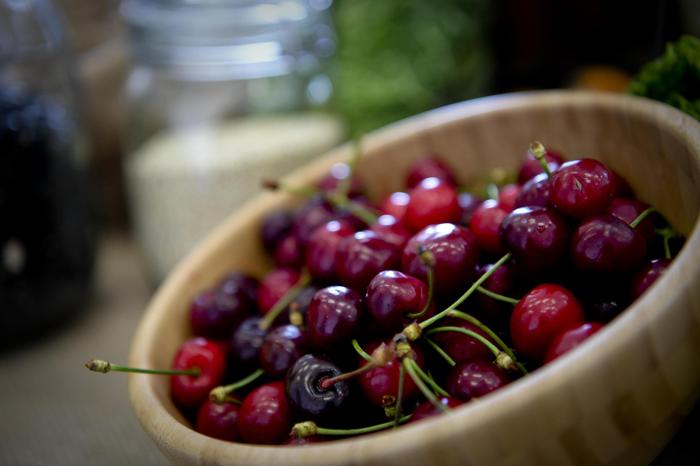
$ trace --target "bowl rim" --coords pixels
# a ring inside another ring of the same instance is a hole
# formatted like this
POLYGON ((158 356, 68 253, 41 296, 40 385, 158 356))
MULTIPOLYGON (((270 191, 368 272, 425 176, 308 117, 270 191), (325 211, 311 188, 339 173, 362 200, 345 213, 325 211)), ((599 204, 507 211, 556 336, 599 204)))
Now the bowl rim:
MULTIPOLYGON (((342 456, 360 450, 363 457, 387 458, 407 450, 416 451, 427 447, 431 439, 444 436, 449 437, 476 427, 490 417, 500 416, 537 398, 539 394, 571 381, 575 371, 592 366, 621 347, 634 334, 649 323, 660 318, 664 310, 662 290, 664 284, 674 283, 674 287, 692 288, 700 272, 700 214, 696 219, 685 245, 663 277, 614 321, 592 337, 587 343, 485 398, 462 406, 447 414, 393 430, 296 448, 226 442, 201 435, 185 425, 169 413, 149 377, 137 374, 129 375, 129 390, 132 407, 143 427, 165 454, 169 448, 177 450, 181 456, 200 462, 202 451, 209 450, 219 459, 224 455, 243 464, 266 465, 280 460, 282 452, 286 465, 309 464, 310 450, 323 458, 326 465, 345 464, 348 458, 342 456), (599 347, 598 351, 584 350, 595 345, 599 347)), ((392 144, 407 134, 426 131, 478 115, 527 108, 553 108, 561 106, 591 106, 632 112, 656 123, 665 131, 672 133, 690 148, 694 162, 700 166, 700 123, 669 105, 635 96, 596 92, 555 90, 522 92, 483 97, 438 108, 392 124, 368 134, 362 142, 369 151, 392 144)), ((130 354, 130 364, 148 366, 149 342, 167 313, 167 306, 181 285, 191 279, 197 269, 241 227, 250 213, 279 202, 278 193, 262 193, 231 215, 211 233, 179 264, 155 293, 133 337, 130 354)), ((311 172, 320 173, 336 161, 348 159, 352 149, 350 144, 344 144, 291 174, 287 179, 291 182, 303 178, 311 172)))

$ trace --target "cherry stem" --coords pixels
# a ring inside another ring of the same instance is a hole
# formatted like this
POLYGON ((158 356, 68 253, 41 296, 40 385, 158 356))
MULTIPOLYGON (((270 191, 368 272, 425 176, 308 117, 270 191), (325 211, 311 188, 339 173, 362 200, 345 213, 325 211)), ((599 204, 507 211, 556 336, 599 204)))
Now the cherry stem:
POLYGON ((518 303, 519 300, 505 296, 487 289, 482 286, 477 287, 477 291, 493 299, 514 305, 518 303))
POLYGON ((407 357, 402 359, 402 363, 410 377, 426 398, 438 409, 443 412, 450 410, 439 401, 432 391, 428 388, 420 377, 415 369, 417 363, 412 359, 407 357))
POLYGON ((513 360, 523 374, 528 374, 527 370, 517 359, 511 348, 494 332, 486 325, 472 315, 456 310, 452 310, 449 315, 466 321, 474 325, 485 333, 513 360))
POLYGON ((372 361, 372 357, 362 349, 360 345, 356 339, 352 339, 351 343, 356 352, 364 359, 367 361, 372 361))
POLYGON ((156 369, 147 369, 125 366, 114 364, 104 360, 94 359, 85 363, 85 367, 94 372, 104 373, 113 372, 118 372, 137 373, 157 375, 170 375, 168 376, 180 375, 198 377, 201 373, 201 369, 196 367, 189 369, 178 370, 156 369))
MULTIPOLYGON (((301 422, 294 425, 290 434, 302 438, 316 435, 335 436, 343 436, 360 435, 379 431, 390 428, 394 426, 394 420, 361 428, 347 429, 338 429, 319 427, 312 421, 301 422)), ((400 425, 406 422, 411 418, 410 414, 400 418, 400 425)))
POLYGON ((456 363, 447 353, 432 340, 426 337, 424 337, 424 341, 430 345, 450 366, 455 367, 456 363))
POLYGON ((295 285, 287 291, 285 295, 277 301, 274 305, 265 315, 260 321, 258 325, 261 330, 268 330, 269 328, 281 313, 289 306, 305 287, 309 284, 311 279, 308 273, 303 273, 295 285))
POLYGON ((530 152, 538 161, 549 179, 552 177, 552 173, 545 158, 546 153, 546 149, 544 145, 539 141, 535 141, 530 145, 529 150, 530 152))
POLYGON ((212 402, 219 403, 224 403, 229 401, 229 395, 236 390, 245 386, 251 383, 263 375, 264 373, 262 369, 258 369, 253 372, 244 378, 228 385, 216 387, 210 391, 209 397, 212 402))
POLYGON ((490 199, 498 200, 499 194, 499 189, 497 185, 493 183, 489 183, 486 188, 487 197, 490 199))
POLYGON ((394 425, 398 426, 401 418, 402 410, 403 396, 405 380, 405 369, 402 364, 400 367, 399 377, 398 390, 396 401, 395 410, 394 425))
POLYGON ((377 367, 377 365, 375 362, 371 357, 369 363, 355 370, 348 372, 340 374, 336 376, 322 379, 319 383, 319 385, 322 390, 326 390, 338 382, 349 379, 356 376, 373 369, 377 367))
POLYGON ((480 286, 501 266, 511 258, 511 253, 507 253, 489 268, 482 276, 478 278, 466 292, 446 309, 419 324, 422 329, 424 329, 448 315, 451 311, 455 309, 474 293, 475 290, 480 286))
POLYGON ((637 227, 644 219, 653 213, 658 212, 658 210, 653 207, 649 207, 639 214, 629 225, 633 229, 637 227))
POLYGON ((429 385, 430 385, 435 393, 441 396, 449 396, 449 393, 440 387, 430 375, 423 371, 421 367, 416 363, 414 367, 419 376, 429 385))
POLYGON ((669 227, 659 229, 655 229, 655 233, 662 236, 663 240, 664 252, 665 258, 669 260, 672 259, 672 255, 670 247, 670 239, 676 236, 676 234, 673 229, 669 227))
POLYGON ((422 262, 426 268, 428 287, 428 296, 425 304, 419 312, 406 314, 408 318, 414 319, 418 318, 425 314, 429 310, 432 303, 434 291, 434 273, 433 269, 435 264, 435 257, 431 252, 424 249, 420 244, 418 247, 418 254, 422 262))
POLYGON ((452 326, 445 326, 431 329, 426 332, 426 335, 431 335, 437 333, 450 332, 454 332, 461 333, 470 337, 478 341, 488 348, 493 354, 496 357, 501 353, 500 349, 485 337, 471 330, 460 327, 452 326))

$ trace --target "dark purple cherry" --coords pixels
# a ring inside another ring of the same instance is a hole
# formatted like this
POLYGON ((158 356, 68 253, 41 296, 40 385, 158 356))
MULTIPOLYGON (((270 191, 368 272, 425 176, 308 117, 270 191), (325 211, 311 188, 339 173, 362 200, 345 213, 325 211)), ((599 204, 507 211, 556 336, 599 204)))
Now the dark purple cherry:
POLYGON ((514 210, 505 218, 501 224, 499 233, 505 249, 513 254, 514 261, 519 270, 526 272, 539 272, 553 267, 559 264, 566 254, 569 240, 569 233, 565 221, 552 209, 545 207, 522 207, 514 210))
MULTIPOLYGON (((434 341, 454 360, 458 362, 481 360, 494 360, 493 353, 481 342, 467 335, 456 332, 440 332, 433 336, 434 341)), ((459 327, 469 330, 482 336, 491 341, 486 333, 473 324, 461 319, 455 318, 446 318, 443 325, 459 327)))
MULTIPOLYGON (((418 279, 397 271, 388 270, 381 272, 374 277, 367 288, 366 299, 367 310, 377 324, 386 331, 399 331, 408 321, 407 314, 420 312, 425 306, 428 299, 428 286, 418 279)), ((429 316, 427 312, 420 320, 424 319, 429 316)))
POLYGON ((641 233, 622 220, 606 213, 589 219, 581 223, 572 236, 571 245, 571 258, 574 265, 580 271, 591 273, 613 273, 626 272, 631 270, 641 263, 647 251, 646 242, 641 233))
POLYGON ((638 298, 667 270, 670 265, 671 261, 667 259, 654 259, 643 265, 639 271, 633 277, 631 285, 631 296, 633 300, 638 298))
POLYGON ((264 248, 269 252, 274 251, 280 240, 291 233, 294 217, 292 213, 285 210, 272 212, 264 218, 260 231, 260 235, 264 248))
POLYGON ((516 197, 515 207, 527 207, 538 206, 545 207, 549 206, 550 200, 550 194, 551 188, 549 176, 545 172, 537 175, 525 183, 517 198, 516 197))
MULTIPOLYGON (((544 172, 544 170, 541 164, 530 151, 527 151, 523 162, 520 168, 518 176, 518 182, 524 184, 537 175, 544 172)), ((546 150, 544 158, 550 171, 553 172, 562 165, 563 161, 562 156, 558 152, 547 149, 546 150)))
POLYGON ((610 203, 615 193, 615 181, 614 176, 609 168, 601 162, 593 159, 581 159, 564 163, 560 168, 553 173, 551 180, 551 186, 550 201, 551 205, 564 215, 577 219, 581 219, 603 213, 610 203))
POLYGON ((190 308, 190 321, 192 330, 195 335, 213 338, 227 338, 240 323, 244 319, 254 310, 248 300, 240 294, 227 294, 218 289, 213 289, 202 292, 195 297, 190 308))
POLYGON ((377 221, 370 226, 370 230, 374 232, 387 241, 397 246, 402 251, 407 242, 414 234, 401 222, 391 215, 386 214, 378 217, 377 221))
POLYGON ((360 194, 362 191, 362 185, 361 181, 357 176, 352 176, 352 172, 351 167, 346 163, 335 163, 331 168, 330 172, 317 183, 317 188, 321 191, 327 193, 333 193, 337 191, 341 183, 346 182, 347 178, 352 177, 350 181, 348 193, 346 194, 360 194))
POLYGON ((281 239, 278 243, 274 251, 273 256, 276 266, 280 268, 289 268, 298 269, 304 262, 304 249, 298 237, 292 234, 289 234, 281 239))
POLYGON ((232 403, 217 403, 207 400, 199 408, 195 425, 195 430, 200 433, 207 436, 223 440, 232 441, 240 441, 237 424, 239 409, 239 405, 232 403))
POLYGON ((336 275, 335 271, 336 265, 335 259, 338 246, 342 239, 353 234, 355 230, 348 222, 333 220, 318 227, 311 236, 305 252, 305 262, 306 268, 310 275, 316 280, 322 282, 330 282, 336 279, 336 275))
POLYGON ((246 298, 251 306, 256 304, 259 285, 259 281, 255 278, 243 272, 236 271, 228 274, 221 280, 217 286, 223 293, 231 295, 238 295, 241 299, 246 298))
POLYGON ((593 320, 605 323, 609 322, 622 312, 624 309, 624 305, 620 300, 613 298, 600 298, 593 300, 586 305, 586 314, 593 320))
POLYGON ((316 228, 328 222, 337 218, 337 213, 333 210, 332 206, 321 197, 314 197, 303 204, 295 214, 294 224, 292 230, 293 234, 298 238, 301 244, 305 247, 316 228))
POLYGON ((320 290, 315 294, 309 305, 306 316, 306 328, 311 345, 320 349, 331 349, 349 341, 359 328, 365 310, 362 299, 358 293, 348 288, 341 286, 331 286, 320 290))
POLYGON ((435 294, 447 295, 455 291, 463 289, 472 276, 479 253, 476 237, 469 229, 449 223, 427 226, 411 238, 404 248, 402 259, 402 272, 427 282, 427 270, 418 253, 419 246, 430 253, 435 257, 434 274, 435 294))
POLYGON ((291 366, 304 354, 306 345, 306 336, 299 328, 293 325, 283 325, 273 329, 266 334, 261 347, 259 358, 261 367, 265 373, 273 377, 284 375, 291 366))
MULTIPOLYGON (((413 423, 431 417, 438 415, 443 414, 443 411, 435 407, 431 401, 423 401, 415 410, 408 423, 413 423)), ((460 400, 451 396, 441 397, 438 399, 439 403, 449 408, 455 408, 463 403, 460 400)))
POLYGON ((266 334, 266 330, 261 329, 259 325, 261 320, 260 316, 254 316, 247 319, 241 323, 233 334, 230 341, 230 354, 241 366, 250 367, 257 363, 259 359, 259 352, 266 334))
POLYGON ((342 284, 356 290, 364 292, 365 288, 376 274, 383 270, 397 268, 400 260, 400 251, 398 247, 373 231, 364 230, 342 239, 337 247, 336 260, 336 272, 342 284))
POLYGON ((341 370, 332 363, 311 354, 306 354, 297 360, 287 374, 286 381, 286 392, 292 408, 299 418, 310 420, 316 420, 328 418, 338 411, 349 397, 350 391, 349 383, 343 380, 335 382, 329 388, 322 388, 320 384, 323 380, 341 375, 341 370))
POLYGON ((493 363, 487 360, 478 360, 460 363, 453 367, 448 375, 447 390, 450 394, 462 400, 466 401, 486 395, 508 384, 510 381, 506 373, 493 363))
MULTIPOLYGON (((651 206, 643 202, 635 199, 619 198, 614 198, 608 207, 607 212, 628 224, 630 224, 643 212, 651 206)), ((655 234, 654 228, 656 220, 660 217, 657 213, 652 213, 635 227, 644 237, 648 241, 652 241, 655 234)))
POLYGON ((460 223, 464 226, 469 225, 470 220, 474 212, 479 206, 483 201, 477 196, 468 192, 460 192, 458 195, 458 201, 461 211, 461 218, 460 223))
MULTIPOLYGON (((513 289, 514 280, 512 267, 507 264, 502 265, 492 273, 482 285, 482 287, 488 290, 505 296, 509 296, 513 289)), ((480 314, 487 319, 492 322, 508 315, 512 309, 512 305, 494 299, 481 293, 477 293, 477 298, 480 314)), ((493 264, 484 264, 476 267, 476 276, 481 276, 489 270, 493 264)))

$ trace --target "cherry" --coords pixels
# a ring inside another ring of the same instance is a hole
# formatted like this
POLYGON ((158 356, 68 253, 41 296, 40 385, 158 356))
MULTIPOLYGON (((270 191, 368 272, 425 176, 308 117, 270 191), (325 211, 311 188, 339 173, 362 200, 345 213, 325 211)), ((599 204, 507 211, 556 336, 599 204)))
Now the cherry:
POLYGON ((592 319, 606 323, 612 320, 624 310, 624 306, 618 299, 612 298, 606 299, 598 299, 588 303, 586 309, 588 314, 592 319))
POLYGON ((327 418, 337 412, 349 397, 350 387, 347 381, 341 380, 334 383, 329 387, 323 389, 321 382, 325 379, 339 376, 341 372, 339 368, 330 362, 310 354, 306 354, 297 360, 288 373, 286 379, 286 391, 290 404, 299 417, 310 420, 317 420, 327 418))
MULTIPOLYGON (((486 280, 482 285, 483 288, 501 295, 507 296, 513 291, 513 269, 508 264, 504 264, 495 270, 486 280)), ((512 309, 511 305, 494 299, 479 292, 477 296, 480 314, 491 321, 495 321, 504 316, 509 314, 512 309)), ((477 266, 476 271, 476 276, 481 276, 487 272, 494 264, 489 263, 477 266)))
POLYGON ((281 239, 278 243, 273 253, 273 256, 275 264, 278 268, 287 268, 298 269, 304 263, 304 249, 298 237, 292 234, 289 234, 281 239))
MULTIPOLYGON (((435 407, 435 405, 430 401, 424 401, 415 409, 408 423, 413 423, 431 417, 438 415, 443 414, 443 411, 435 407)), ((439 403, 449 408, 455 408, 463 403, 461 400, 451 396, 437 398, 439 403)))
POLYGON ((504 209, 498 201, 490 199, 485 201, 474 211, 469 224, 469 228, 476 237, 480 248, 490 253, 496 254, 501 253, 503 249, 499 235, 499 227, 503 220, 508 214, 511 209, 504 209))
POLYGON ((363 292, 373 277, 382 270, 398 268, 400 257, 400 250, 395 244, 388 241, 373 231, 365 230, 344 238, 340 242, 337 247, 336 258, 336 272, 342 284, 349 287, 363 292))
POLYGON ((259 386, 246 396, 240 408, 238 418, 238 430, 244 442, 257 444, 279 444, 286 438, 291 427, 291 418, 285 392, 285 385, 283 381, 276 381, 259 386))
POLYGON ((541 173, 532 178, 524 184, 515 202, 515 208, 521 207, 536 206, 546 207, 550 205, 550 201, 551 185, 549 176, 545 173, 541 173))
POLYGON ((327 193, 333 193, 337 191, 342 183, 346 183, 348 178, 352 176, 352 177, 348 186, 348 195, 360 194, 362 191, 362 184, 359 178, 353 175, 351 167, 346 163, 337 163, 332 166, 329 173, 322 178, 317 184, 317 188, 321 191, 327 193))
POLYGON ((463 288, 470 278, 474 270, 479 253, 476 237, 469 229, 448 223, 429 226, 418 232, 409 240, 404 249, 402 259, 402 272, 427 282, 427 270, 418 252, 419 247, 433 255, 435 262, 433 269, 435 289, 436 294, 447 295, 463 288))
POLYGON ((667 259, 653 259, 642 266, 638 272, 633 277, 631 285, 631 296, 633 300, 638 298, 667 270, 670 265, 671 261, 667 259))
MULTIPOLYGON (((401 361, 398 357, 394 356, 389 362, 382 366, 376 367, 359 375, 359 381, 363 392, 369 401, 376 406, 381 407, 392 406, 396 401, 398 393, 401 365, 401 361)), ((404 379, 404 383, 403 398, 404 402, 408 401, 417 397, 420 391, 411 378, 406 375, 404 379)), ((413 349, 416 362, 421 366, 425 363, 422 351, 417 347, 413 349)), ((367 350, 370 354, 380 344, 376 342, 368 345, 367 350)), ((360 364, 360 368, 366 366, 369 362, 363 359, 360 364)))
POLYGON ((260 327, 261 316, 253 316, 243 321, 232 335, 230 342, 230 355, 243 366, 248 367, 258 362, 260 349, 263 343, 267 331, 260 327))
POLYGON ((227 338, 240 323, 253 309, 251 303, 240 293, 231 294, 225 293, 218 289, 211 289, 196 295, 190 307, 190 322, 192 330, 195 335, 216 338, 227 338))
POLYGON ((180 347, 173 360, 172 369, 181 370, 197 368, 200 374, 195 376, 187 375, 175 375, 170 378, 170 392, 175 403, 186 408, 193 408, 198 406, 207 399, 210 391, 221 383, 225 370, 225 355, 221 346, 213 341, 199 337, 185 341, 180 347))
POLYGON ((260 235, 264 248, 269 252, 273 252, 281 239, 290 234, 292 229, 294 218, 292 213, 285 210, 275 211, 267 215, 263 220, 260 230, 260 235))
POLYGON ((594 322, 585 322, 580 325, 560 333, 550 344, 547 350, 544 362, 548 363, 576 347, 603 327, 602 323, 594 322))
POLYGON ((499 207, 508 212, 512 211, 515 207, 516 200, 520 193, 522 188, 518 185, 514 184, 506 184, 499 189, 498 199, 498 203, 499 207))
POLYGON ((334 211, 333 207, 321 197, 314 197, 304 203, 295 214, 294 224, 292 230, 293 234, 299 239, 301 245, 305 247, 314 231, 319 226, 337 218, 338 216, 334 211))
POLYGON ((322 282, 331 282, 336 278, 335 267, 335 262, 336 252, 339 244, 342 239, 353 234, 355 231, 353 227, 349 222, 342 221, 331 221, 318 227, 311 236, 305 252, 305 262, 306 268, 310 275, 315 279, 322 282))
POLYGON ((315 293, 308 307, 306 323, 308 335, 311 345, 320 349, 330 349, 348 341, 359 328, 361 320, 365 311, 361 296, 349 288, 341 286, 331 286, 320 290, 315 293))
POLYGON ((457 192, 453 185, 436 178, 426 178, 409 191, 410 199, 403 219, 408 227, 415 232, 429 225, 447 222, 459 222, 462 213, 459 204, 457 192))
MULTIPOLYGON (((618 198, 614 198, 608 208, 607 213, 615 216, 629 225, 643 212, 651 206, 641 201, 634 199, 618 198)), ((651 214, 645 218, 635 227, 644 237, 648 242, 653 240, 655 235, 654 226, 659 214, 651 214)))
POLYGON ((284 375, 291 366, 305 353, 306 339, 306 335, 297 327, 293 325, 283 325, 273 329, 267 333, 260 348, 259 358, 261 367, 265 373, 272 377, 284 375))
POLYGON ((263 277, 258 290, 258 296, 257 303, 259 311, 263 314, 265 314, 297 284, 301 276, 299 272, 293 269, 287 268, 280 268, 272 271, 263 277))
POLYGON ((386 214, 390 215, 398 220, 402 220, 405 214, 407 206, 410 200, 410 196, 407 192, 393 192, 380 203, 380 210, 386 214))
POLYGON ((523 296, 515 307, 511 316, 510 328, 512 341, 515 349, 526 357, 535 361, 542 361, 551 342, 562 332, 580 325, 584 320, 582 307, 574 295, 567 289, 554 284, 543 284, 536 287, 523 296))
POLYGON ((231 441, 240 441, 237 424, 239 411, 238 405, 231 403, 217 403, 207 400, 199 408, 195 424, 195 430, 200 433, 214 438, 231 441))
POLYGON ((445 163, 435 156, 428 156, 414 162, 410 168, 406 180, 406 186, 410 189, 420 184, 424 179, 434 177, 451 186, 456 186, 457 184, 450 168, 445 163))
POLYGON ((559 212, 576 219, 581 219, 604 212, 610 203, 615 193, 615 187, 614 174, 602 163, 593 159, 581 159, 564 163, 560 168, 553 173, 551 180, 551 187, 550 202, 559 212))
POLYGON ((620 198, 634 198, 634 192, 630 184, 625 178, 615 171, 611 169, 613 175, 615 188, 615 192, 614 196, 620 198))
MULTIPOLYGON (((524 184, 535 176, 544 172, 544 170, 539 160, 535 157, 531 151, 527 151, 525 158, 520 168, 518 175, 518 182, 524 184)), ((547 149, 544 155, 544 158, 550 171, 553 172, 562 165, 563 161, 562 156, 558 152, 547 149)))
POLYGON ((370 230, 374 232, 387 241, 397 246, 401 251, 413 234, 404 224, 391 215, 386 214, 378 217, 377 221, 370 226, 370 230))
POLYGON ((624 221, 609 214, 605 214, 590 218, 581 223, 574 233, 571 242, 571 258, 575 267, 579 270, 592 273, 616 273, 629 271, 636 267, 643 260, 647 249, 646 242, 640 232, 632 228, 624 221))
POLYGON ((458 195, 458 201, 461 211, 461 215, 460 224, 464 225, 468 225, 475 210, 481 204, 482 200, 478 197, 468 192, 460 192, 458 195))
POLYGON ((246 299, 251 306, 256 305, 259 281, 255 278, 242 272, 232 272, 227 275, 221 280, 217 286, 223 293, 238 296, 239 299, 246 299))
POLYGON ((514 210, 502 221, 499 232, 503 246, 513 254, 515 263, 520 270, 527 272, 537 272, 552 268, 558 265, 565 256, 569 240, 568 228, 565 222, 554 210, 544 207, 522 207, 514 210))
MULTIPOLYGON (((467 335, 456 332, 440 332, 433 335, 434 341, 456 362, 483 360, 493 360, 493 352, 481 342, 467 335)), ((490 340, 486 333, 475 325, 462 319, 454 318, 446 318, 440 325, 460 327, 477 333, 490 340)))
MULTIPOLYGON (((367 308, 374 321, 385 331, 400 331, 408 322, 407 314, 418 313, 424 309, 429 298, 427 285, 418 279, 397 271, 385 270, 376 275, 369 284, 366 295, 366 302, 367 308)), ((427 313, 423 317, 428 317, 427 313)))
POLYGON ((486 395, 508 384, 510 380, 504 371, 488 360, 476 360, 474 361, 466 361, 458 364, 451 369, 448 375, 447 384, 447 391, 453 396, 461 400, 466 401, 486 395))

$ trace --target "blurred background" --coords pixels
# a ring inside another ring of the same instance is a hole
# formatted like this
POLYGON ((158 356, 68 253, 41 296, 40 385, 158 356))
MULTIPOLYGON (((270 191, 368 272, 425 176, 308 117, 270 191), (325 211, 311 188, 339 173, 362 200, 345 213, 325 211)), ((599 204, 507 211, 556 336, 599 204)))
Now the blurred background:
MULTIPOLYGON (((700 7, 696 0, 593 0, 562 2, 551 0, 438 0, 431 2, 392 0, 197 0, 0 0, 0 372, 0 464, 165 464, 129 411, 125 378, 90 376, 81 366, 90 356, 126 361, 130 338, 155 287, 202 236, 258 190, 261 177, 278 177, 343 141, 406 117, 450 103, 500 93, 532 89, 575 88, 627 93, 643 65, 662 56, 668 44, 686 35, 700 37, 700 7)), ((658 460, 658 464, 690 464, 687 428, 658 460)), ((697 106, 700 73, 695 68, 695 82, 688 84, 690 107, 697 106)))

